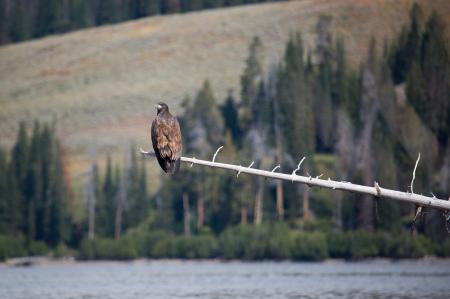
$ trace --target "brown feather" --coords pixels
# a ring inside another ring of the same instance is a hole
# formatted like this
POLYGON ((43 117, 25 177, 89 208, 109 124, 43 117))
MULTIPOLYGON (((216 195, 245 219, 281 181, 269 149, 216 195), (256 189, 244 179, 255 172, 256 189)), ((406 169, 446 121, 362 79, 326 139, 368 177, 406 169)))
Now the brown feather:
POLYGON ((158 161, 162 169, 166 172, 174 173, 179 165, 179 158, 181 157, 182 145, 181 132, 179 124, 176 118, 172 116, 168 110, 160 112, 152 122, 151 133, 152 144, 158 161))

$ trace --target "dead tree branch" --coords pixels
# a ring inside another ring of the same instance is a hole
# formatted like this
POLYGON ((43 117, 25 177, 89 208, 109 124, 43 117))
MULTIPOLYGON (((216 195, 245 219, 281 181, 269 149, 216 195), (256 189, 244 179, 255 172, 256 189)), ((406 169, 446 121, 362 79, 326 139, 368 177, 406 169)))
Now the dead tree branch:
MULTIPOLYGON (((450 201, 422 195, 383 188, 378 183, 374 183, 374 186, 366 186, 343 181, 334 181, 329 178, 326 180, 320 179, 321 175, 316 177, 297 175, 296 172, 298 169, 289 174, 274 172, 277 168, 268 171, 254 168, 250 168, 253 164, 247 167, 240 165, 229 164, 198 159, 197 158, 181 157, 181 162, 188 163, 191 165, 199 165, 236 171, 238 175, 242 173, 253 175, 261 176, 274 179, 283 180, 305 184, 312 187, 313 186, 330 189, 348 191, 363 194, 371 195, 375 198, 383 198, 406 202, 418 205, 421 207, 429 207, 444 210, 450 210, 450 201)), ((142 154, 151 156, 155 154, 141 150, 142 154)), ((300 162, 297 168, 301 166, 300 162)))

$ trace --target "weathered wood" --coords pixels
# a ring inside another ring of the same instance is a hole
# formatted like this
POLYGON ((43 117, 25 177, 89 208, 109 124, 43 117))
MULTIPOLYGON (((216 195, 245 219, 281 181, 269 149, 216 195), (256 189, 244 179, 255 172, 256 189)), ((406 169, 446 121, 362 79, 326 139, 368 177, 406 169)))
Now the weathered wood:
POLYGON ((429 207, 446 210, 450 210, 450 201, 422 195, 398 191, 380 187, 376 182, 373 186, 367 186, 355 184, 348 182, 321 179, 317 177, 309 177, 292 174, 279 173, 247 167, 243 166, 209 161, 195 158, 181 157, 181 161, 185 163, 194 164, 218 168, 236 171, 238 173, 244 173, 261 176, 268 178, 283 180, 325 188, 336 190, 341 190, 370 195, 381 198, 387 198, 419 205, 425 207, 429 207))
MULTIPOLYGON (((315 177, 309 177, 295 174, 300 168, 302 160, 292 174, 276 173, 277 166, 271 171, 257 169, 251 168, 253 162, 249 167, 245 166, 222 163, 186 157, 181 157, 181 162, 199 165, 230 170, 235 171, 239 174, 244 173, 261 176, 274 179, 288 181, 305 184, 311 187, 313 186, 336 190, 350 191, 356 193, 372 195, 378 198, 384 198, 411 203, 424 207, 429 207, 444 210, 450 210, 450 200, 445 200, 434 197, 426 196, 413 193, 397 191, 381 187, 375 181, 373 186, 366 186, 343 181, 334 181, 329 178, 325 180, 320 178, 322 175, 315 177)), ((146 152, 141 149, 141 154, 152 156, 152 152, 146 152)))

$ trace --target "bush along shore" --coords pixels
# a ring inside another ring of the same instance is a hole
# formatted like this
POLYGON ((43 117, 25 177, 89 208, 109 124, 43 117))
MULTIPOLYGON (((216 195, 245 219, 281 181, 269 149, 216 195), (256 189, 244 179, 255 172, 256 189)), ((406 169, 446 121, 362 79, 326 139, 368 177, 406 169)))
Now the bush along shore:
POLYGON ((80 260, 129 260, 139 258, 164 259, 168 258, 179 259, 206 259, 217 258, 227 260, 233 259, 250 260, 282 260, 319 261, 331 258, 354 260, 379 257, 396 259, 413 258, 421 258, 425 256, 450 257, 450 239, 438 245, 431 242, 427 237, 420 235, 404 235, 398 236, 392 233, 379 232, 371 233, 361 230, 345 232, 332 232, 311 231, 289 228, 286 224, 278 224, 254 226, 242 225, 226 229, 221 235, 215 236, 207 231, 188 237, 176 235, 162 230, 148 230, 138 229, 130 231, 119 239, 102 238, 84 239, 77 250, 72 250, 63 245, 59 245, 51 249, 41 242, 33 242, 29 243, 22 237, 0 236, 0 260, 21 256, 50 255, 54 257, 75 256, 80 260))

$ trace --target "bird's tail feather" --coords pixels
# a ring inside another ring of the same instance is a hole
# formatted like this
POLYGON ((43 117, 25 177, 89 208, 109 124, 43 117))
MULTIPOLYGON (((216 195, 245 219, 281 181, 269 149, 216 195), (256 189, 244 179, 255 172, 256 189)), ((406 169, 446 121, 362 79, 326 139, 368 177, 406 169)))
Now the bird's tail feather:
POLYGON ((174 161, 167 162, 168 167, 167 168, 167 173, 172 174, 174 174, 178 172, 180 168, 180 159, 178 159, 174 161))

